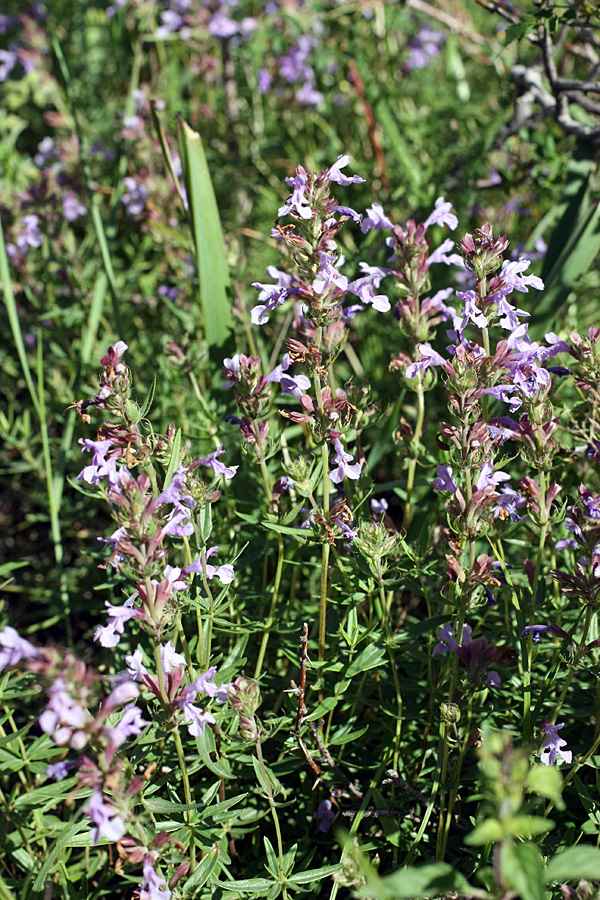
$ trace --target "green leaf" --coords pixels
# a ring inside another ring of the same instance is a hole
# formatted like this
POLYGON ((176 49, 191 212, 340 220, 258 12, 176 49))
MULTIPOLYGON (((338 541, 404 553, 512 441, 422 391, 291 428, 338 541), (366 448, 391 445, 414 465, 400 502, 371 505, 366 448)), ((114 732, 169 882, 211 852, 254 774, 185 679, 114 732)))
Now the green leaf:
POLYGON ((274 796, 275 794, 280 792, 281 788, 280 784, 272 772, 265 765, 264 772, 256 757, 252 757, 252 761, 256 776, 259 783, 267 796, 270 794, 274 796))
POLYGON ((561 810, 564 809, 564 803, 562 799, 562 790, 563 780, 559 771, 556 767, 539 764, 532 767, 526 779, 526 786, 533 793, 546 798, 552 801, 557 809, 561 810))
POLYGON ((154 397, 156 386, 156 377, 154 377, 150 390, 140 410, 140 419, 143 419, 147 414, 152 404, 154 397))
POLYGON ((294 528, 278 524, 280 523, 263 520, 262 525, 266 528, 280 533, 294 536, 296 538, 305 540, 313 536, 305 529, 294 528))
POLYGON ((34 807, 42 811, 47 804, 50 807, 67 797, 76 782, 76 778, 71 778, 60 782, 47 785, 19 795, 14 802, 14 808, 18 811, 34 807))
POLYGON ((524 22, 526 23, 511 24, 506 30, 506 43, 507 45, 519 39, 536 30, 536 22, 524 22))
POLYGON ((58 839, 52 847, 38 874, 32 887, 33 892, 40 892, 44 890, 48 878, 56 862, 57 855, 58 851, 62 851, 66 846, 72 846, 72 840, 79 830, 85 829, 87 841, 89 845, 89 823, 85 822, 77 821, 68 825, 63 831, 58 839))
POLYGON ((465 839, 464 843, 471 846, 481 845, 494 842, 502 839, 505 833, 502 825, 497 819, 488 819, 477 826, 465 839))
POLYGON ((343 745, 359 739, 361 737, 370 729, 368 724, 358 729, 353 729, 351 725, 347 724, 334 732, 330 737, 329 742, 330 745, 343 745))
POLYGON ((351 678, 356 675, 380 665, 385 655, 385 648, 375 643, 371 643, 356 657, 350 665, 346 673, 346 678, 351 678))
POLYGON ((219 865, 219 846, 215 845, 203 858, 197 866, 194 872, 184 883, 182 891, 182 896, 187 896, 192 889, 197 889, 203 887, 209 880, 219 865))
POLYGON ((262 878, 257 878, 253 879, 244 879, 231 882, 218 882, 219 886, 220 887, 225 890, 245 892, 251 893, 257 891, 266 891, 273 885, 273 881, 262 878))
POLYGON ((503 845, 500 857, 500 866, 502 875, 506 884, 514 889, 523 900, 544 900, 545 894, 543 883, 543 870, 540 854, 536 846, 530 843, 521 843, 513 844, 508 842, 503 845))
POLYGON ((600 880, 600 849, 590 846, 581 844, 557 854, 548 861, 544 874, 547 883, 558 882, 578 881, 581 879, 600 880))
POLYGON ((522 815, 517 815, 505 819, 503 824, 506 832, 511 835, 517 837, 529 838, 550 831, 555 827, 555 823, 552 821, 540 816, 522 815))
POLYGON ((551 320, 556 316, 581 276, 587 272, 600 250, 600 203, 590 209, 590 193, 596 165, 591 149, 586 145, 580 144, 573 159, 569 162, 567 182, 564 194, 564 212, 556 224, 550 239, 542 272, 545 289, 536 303, 531 317, 529 332, 534 338, 548 329, 551 320))
POLYGON ((229 766, 223 758, 220 758, 216 750, 216 746, 213 732, 211 728, 205 728, 200 736, 196 737, 196 745, 201 758, 207 767, 215 774, 221 778, 228 779, 233 778, 229 766))
POLYGON ((228 276, 223 236, 220 219, 209 171, 200 135, 189 127, 186 122, 181 121, 180 136, 181 154, 195 246, 199 281, 199 288, 205 338, 209 347, 219 347, 224 344, 233 326, 231 306, 227 297, 228 276))
POLYGON ((423 178, 423 170, 415 160, 414 148, 410 147, 404 137, 398 121, 385 101, 380 98, 376 108, 376 117, 381 125, 386 139, 399 165, 404 180, 413 192, 419 196, 423 178))
POLYGON ((279 873, 279 866, 278 859, 272 844, 268 838, 264 835, 263 839, 267 860, 265 866, 271 875, 275 878, 277 878, 279 873))
POLYGON ((408 867, 380 880, 381 892, 374 890, 372 884, 360 889, 353 895, 358 898, 375 898, 385 900, 425 900, 449 893, 456 893, 470 895, 477 895, 463 876, 447 863, 436 863, 419 867, 408 867))
POLYGON ((202 540, 207 544, 212 530, 212 507, 211 503, 206 503, 198 510, 198 521, 200 533, 202 540))
POLYGON ((168 467, 165 475, 164 484, 165 490, 171 483, 174 475, 180 463, 181 443, 182 438, 181 429, 178 429, 173 439, 168 467))
POLYGON ((336 865, 331 865, 294 874, 289 880, 290 884, 300 885, 318 881, 328 877, 340 871, 341 867, 339 863, 336 865))

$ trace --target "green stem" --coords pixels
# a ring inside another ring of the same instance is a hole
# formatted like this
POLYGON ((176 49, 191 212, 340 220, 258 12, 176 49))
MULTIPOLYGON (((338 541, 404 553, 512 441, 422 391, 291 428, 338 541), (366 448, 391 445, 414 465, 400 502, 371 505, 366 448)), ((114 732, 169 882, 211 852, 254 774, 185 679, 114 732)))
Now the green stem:
POLYGON ((440 831, 438 834, 438 840, 439 854, 436 858, 440 861, 444 859, 446 852, 450 826, 454 807, 458 793, 460 776, 464 759, 468 746, 473 710, 473 693, 469 697, 467 717, 458 758, 454 769, 453 778, 453 784, 449 794, 447 808, 442 829, 442 822, 440 819, 440 831))
MULTIPOLYGON (((184 792, 185 803, 189 806, 193 804, 186 761, 182 743, 178 728, 175 726, 173 730, 173 735, 181 773, 184 792)), ((190 842, 189 846, 190 858, 190 874, 194 872, 196 862, 195 841, 194 818, 194 810, 190 809, 186 811, 186 817, 190 832, 190 842)))
MULTIPOLYGON (((276 536, 278 548, 278 553, 273 591, 270 608, 263 632, 260 648, 254 674, 254 677, 257 681, 260 677, 272 627, 275 617, 283 568, 284 556, 284 545, 282 535, 276 531, 276 536)), ((273 497, 268 472, 265 461, 261 457, 260 462, 261 473, 266 496, 271 507, 273 497)))
POLYGON ((165 691, 164 678, 164 673, 162 664, 161 647, 160 640, 155 635, 154 640, 154 652, 160 696, 160 701, 165 708, 169 700, 168 699, 165 691))
POLYGON ((449 731, 449 725, 446 721, 440 723, 441 728, 440 737, 443 747, 442 765, 439 780, 440 790, 440 799, 439 822, 436 849, 436 861, 442 860, 443 842, 443 835, 445 827, 445 794, 444 785, 446 780, 448 767, 449 749, 448 737, 449 731))
POLYGON ((394 771, 398 771, 398 766, 400 751, 400 744, 402 725, 403 705, 403 701, 400 683, 395 658, 393 644, 393 637, 388 614, 380 560, 377 561, 378 573, 378 581, 381 610, 382 623, 385 631, 387 648, 391 666, 395 689, 397 706, 397 711, 393 758, 393 767, 394 771))
MULTIPOLYGON (((488 328, 484 326, 482 333, 484 350, 487 357, 491 356, 489 332, 488 328)), ((489 419, 489 395, 484 394, 482 398, 482 416, 486 423, 489 419)))
POLYGON ((282 838, 280 825, 270 779, 265 766, 260 740, 256 740, 255 746, 257 758, 262 775, 264 784, 274 824, 276 835, 278 856, 279 872, 279 880, 284 900, 287 900, 286 881, 282 838))
POLYGON ((423 378, 423 373, 419 370, 417 381, 416 391, 417 395, 417 418, 413 434, 410 445, 410 451, 411 455, 408 464, 406 491, 406 500, 402 526, 402 530, 406 532, 412 516, 412 509, 411 502, 417 463, 417 454, 422 434, 425 412, 423 378))
MULTIPOLYGON (((541 521, 541 526, 532 587, 532 593, 528 625, 534 625, 537 594, 549 522, 546 507, 546 481, 544 472, 540 467, 538 471, 539 483, 539 506, 541 521)), ((526 640, 526 665, 523 677, 523 712, 523 743, 530 743, 532 734, 531 705, 532 679, 531 681, 533 645, 533 634, 529 633, 526 640)))
POLYGON ((214 598, 207 579, 206 570, 206 553, 203 546, 201 549, 202 575, 202 582, 209 601, 209 613, 205 637, 204 658, 208 667, 211 657, 212 629, 214 617, 214 598))
MULTIPOLYGON (((318 661, 323 663, 325 655, 326 631, 326 615, 328 584, 328 572, 330 548, 329 543, 325 536, 323 543, 322 554, 320 589, 319 620, 319 640, 318 661)), ((322 484, 323 516, 327 522, 329 518, 329 451, 326 434, 322 434, 321 456, 322 460, 322 484)), ((322 428, 323 429, 326 417, 324 407, 320 375, 315 371, 314 376, 315 390, 322 428)), ((322 340, 322 327, 317 327, 316 332, 315 342, 319 350, 322 340)))
POLYGON ((276 533, 278 548, 278 554, 272 598, 268 616, 265 624, 260 648, 254 674, 254 677, 257 681, 260 677, 272 626, 275 619, 284 559, 284 545, 282 537, 280 533, 276 533))

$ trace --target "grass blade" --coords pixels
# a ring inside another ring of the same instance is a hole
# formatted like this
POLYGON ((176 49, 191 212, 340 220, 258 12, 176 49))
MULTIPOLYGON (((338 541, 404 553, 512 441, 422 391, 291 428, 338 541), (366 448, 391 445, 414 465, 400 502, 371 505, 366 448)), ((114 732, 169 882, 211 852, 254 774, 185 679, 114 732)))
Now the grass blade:
POLYGON ((231 306, 227 297, 228 276, 222 230, 216 200, 200 135, 181 120, 180 127, 181 156, 184 166, 184 173, 196 253, 200 295, 205 339, 209 347, 223 346, 233 325, 231 306))

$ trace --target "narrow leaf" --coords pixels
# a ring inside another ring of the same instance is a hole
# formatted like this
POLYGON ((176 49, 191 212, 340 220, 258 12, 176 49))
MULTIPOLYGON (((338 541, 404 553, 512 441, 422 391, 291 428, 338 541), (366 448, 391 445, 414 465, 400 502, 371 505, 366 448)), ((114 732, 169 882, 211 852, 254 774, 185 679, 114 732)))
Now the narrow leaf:
POLYGON ((232 327, 232 311, 227 296, 228 277, 223 236, 220 219, 210 175, 200 135, 189 127, 185 122, 181 120, 180 137, 186 187, 196 253, 200 297, 205 338, 210 347, 223 345, 232 327))

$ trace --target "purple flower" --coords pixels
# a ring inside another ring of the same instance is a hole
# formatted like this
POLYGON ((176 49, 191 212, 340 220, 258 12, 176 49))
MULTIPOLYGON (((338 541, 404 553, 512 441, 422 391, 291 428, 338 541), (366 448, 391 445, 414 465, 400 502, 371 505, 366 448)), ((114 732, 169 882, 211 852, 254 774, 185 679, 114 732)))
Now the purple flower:
POLYGON ((272 82, 272 76, 269 71, 265 67, 260 67, 258 74, 258 89, 260 94, 266 94, 269 90, 271 86, 272 82))
POLYGON ((112 691, 105 699, 102 704, 102 712, 106 715, 115 709, 126 704, 135 699, 139 696, 140 690, 138 686, 132 680, 128 679, 113 687, 112 691))
POLYGON ((573 646, 575 646, 573 639, 559 626, 552 622, 548 625, 534 625, 525 627, 523 633, 533 635, 533 641, 539 644, 541 640, 540 635, 544 633, 551 633, 568 641, 573 646))
POLYGON ((286 299, 295 293, 295 289, 282 284, 271 285, 257 282, 251 285, 259 292, 259 301, 264 301, 252 308, 250 312, 252 324, 262 325, 269 321, 270 313, 278 307, 284 304, 286 299))
POLYGON ((334 523, 339 527, 342 532, 342 535, 344 539, 351 542, 358 537, 358 531, 351 528, 348 524, 343 521, 338 517, 334 517, 330 520, 334 523))
POLYGON ((480 465, 480 472, 476 484, 477 490, 483 490, 488 487, 497 487, 500 482, 510 480, 510 474, 503 472, 494 472, 493 466, 492 462, 486 462, 480 465))
POLYGON ((528 293, 528 286, 538 290, 544 290, 544 284, 541 278, 532 274, 528 275, 523 275, 531 264, 530 260, 523 257, 516 261, 505 260, 502 265, 499 277, 503 283, 497 293, 489 298, 492 302, 497 302, 502 298, 507 296, 514 291, 523 292, 528 293))
POLYGON ((568 764, 572 763, 572 752, 561 749, 566 746, 567 742, 558 736, 558 732, 563 728, 565 723, 561 723, 554 725, 549 721, 542 724, 542 729, 546 737, 541 749, 540 760, 544 765, 555 765, 558 756, 568 764))
POLYGON ((347 206, 336 205, 332 207, 333 210, 348 218, 352 218, 354 222, 360 223, 362 220, 362 214, 357 213, 355 210, 347 206))
POLYGON ((366 235, 369 231, 373 231, 377 232, 382 229, 386 229, 393 230, 393 224, 385 214, 382 206, 377 203, 373 203, 371 207, 366 210, 366 216, 361 223, 361 232, 366 235))
POLYGON ((122 202, 128 215, 134 217, 142 214, 146 208, 146 201, 149 195, 148 189, 143 184, 139 183, 132 177, 127 176, 122 180, 126 190, 122 197, 122 202))
POLYGON ((123 819, 119 816, 118 811, 114 805, 108 801, 99 789, 95 789, 90 798, 85 808, 95 828, 91 831, 91 844, 97 844, 101 836, 106 837, 108 841, 115 842, 121 839, 125 833, 125 825, 123 819))
POLYGON ((71 191, 62 198, 63 214, 66 220, 70 222, 74 221, 79 217, 85 215, 87 211, 85 206, 80 201, 75 192, 71 191))
POLYGON ((179 567, 174 567, 166 564, 164 572, 164 577, 172 586, 174 590, 180 591, 189 589, 188 583, 180 578, 183 570, 179 567))
POLYGON ((373 497, 370 502, 370 507, 371 511, 374 515, 383 516, 386 514, 389 505, 387 500, 384 497, 379 500, 373 497))
POLYGON ((238 23, 225 14, 222 10, 219 10, 212 18, 209 24, 208 29, 212 35, 223 39, 227 39, 238 33, 239 29, 238 23))
POLYGON ((439 197, 435 202, 435 206, 434 210, 426 220, 423 227, 427 229, 430 225, 435 224, 442 226, 447 225, 451 230, 455 230, 458 224, 458 220, 455 214, 451 212, 452 208, 452 204, 445 201, 443 197, 439 197))
POLYGON ((507 441, 514 439, 515 433, 518 427, 517 423, 509 417, 501 417, 490 421, 488 428, 491 440, 501 445, 507 441))
POLYGON ((175 666, 186 666, 186 661, 183 655, 176 652, 172 641, 170 641, 165 645, 161 645, 161 655, 162 667, 165 674, 170 674, 175 666))
POLYGON ((109 617, 107 626, 98 626, 94 634, 94 641, 98 641, 104 648, 115 648, 118 644, 121 636, 124 632, 124 627, 126 622, 141 615, 141 611, 133 606, 134 600, 137 595, 137 593, 128 598, 122 606, 113 606, 109 601, 105 601, 105 605, 108 611, 109 617))
POLYGON ((409 69, 424 68, 429 64, 432 59, 440 53, 441 48, 445 41, 445 34, 440 31, 426 27, 423 27, 409 43, 411 50, 406 66, 409 69))
POLYGON ((438 627, 438 635, 440 642, 436 644, 432 652, 432 656, 458 651, 459 646, 468 646, 471 642, 471 634, 472 630, 469 625, 464 624, 462 630, 462 637, 459 645, 453 635, 453 627, 451 623, 438 627))
POLYGON ((16 17, 9 15, 4 14, 0 14, 0 35, 4 35, 17 21, 16 17))
POLYGON ((494 397, 504 402, 509 404, 509 411, 513 413, 522 406, 522 399, 518 396, 513 396, 517 389, 516 385, 498 385, 492 388, 487 388, 482 391, 482 394, 486 394, 494 397))
POLYGON ((150 724, 143 719, 141 711, 132 704, 125 707, 122 717, 115 726, 104 725, 102 731, 109 741, 112 748, 118 748, 131 737, 140 734, 145 726, 150 724))
POLYGON ((342 186, 353 184, 365 183, 365 179, 357 175, 351 176, 351 177, 344 175, 341 171, 341 169, 347 166, 350 161, 350 155, 341 155, 329 169, 329 180, 334 182, 342 186))
POLYGON ((79 761, 61 761, 47 766, 46 773, 46 777, 58 781, 64 780, 67 777, 69 770, 79 765, 79 761))
POLYGON ((521 521, 522 517, 517 514, 517 510, 526 507, 528 501, 520 493, 509 487, 502 487, 495 506, 493 510, 494 518, 500 517, 502 513, 509 516, 513 522, 521 521))
POLYGON ((419 371, 423 371, 430 366, 443 366, 446 362, 443 357, 427 344, 419 344, 418 348, 420 355, 420 360, 409 365, 406 370, 406 377, 409 379, 415 378, 419 371))
POLYGON ((160 13, 160 17, 162 24, 157 28, 156 37, 163 38, 179 29, 183 23, 183 18, 174 10, 168 9, 160 13))
POLYGON ((47 136, 38 144, 38 152, 34 157, 34 161, 40 168, 46 165, 55 157, 57 153, 54 141, 51 137, 47 136))
POLYGON ((447 465, 438 465, 436 468, 436 478, 432 481, 432 485, 436 490, 443 491, 449 491, 455 494, 458 489, 452 477, 453 470, 451 466, 447 465))
POLYGON ((314 87, 314 80, 311 78, 295 93, 294 98, 299 105, 306 106, 317 106, 324 101, 324 95, 314 87))
POLYGON ((308 220, 313 217, 313 211, 305 195, 305 191, 307 186, 307 177, 306 172, 302 167, 298 167, 294 178, 286 178, 286 182, 293 188, 293 192, 287 199, 283 206, 278 209, 278 217, 286 216, 293 208, 302 219, 308 220))
POLYGON ((0 83, 5 82, 18 61, 18 57, 15 51, 0 49, 0 83))
POLYGON ((38 654, 37 648, 25 639, 21 638, 17 631, 12 626, 6 626, 0 633, 0 672, 4 670, 7 666, 16 666, 21 660, 26 659, 35 658, 38 654))
POLYGON ((140 887, 140 892, 139 896, 140 900, 170 900, 172 893, 168 888, 166 881, 155 871, 153 857, 149 855, 145 857, 143 865, 143 875, 140 887))
MULTIPOLYGON (((187 477, 187 471, 184 467, 180 465, 174 474, 168 487, 165 488, 158 497, 156 503, 159 504, 178 504, 181 500, 181 495, 184 488, 187 477)), ((187 494, 183 501, 187 501, 187 504, 193 508, 193 499, 187 494)))
POLYGON ((194 686, 197 682, 193 682, 192 684, 183 688, 179 696, 175 701, 175 705, 179 707, 184 714, 184 720, 188 726, 188 733, 192 736, 199 737, 203 732, 206 724, 216 724, 216 719, 209 713, 194 705, 195 698, 198 692, 194 686))
POLYGON ((227 702, 229 683, 218 685, 214 682, 214 677, 217 672, 217 666, 212 666, 204 673, 197 678, 190 684, 190 688, 199 693, 203 693, 221 703, 227 702))
POLYGON ((235 474, 237 472, 238 466, 226 467, 223 463, 219 462, 218 457, 222 456, 225 452, 223 448, 223 444, 220 444, 216 451, 197 461, 196 465, 201 465, 212 468, 215 476, 216 477, 223 475, 226 480, 230 480, 235 474))
POLYGON ((109 486, 113 486, 118 481, 118 474, 116 464, 116 458, 112 457, 107 459, 107 455, 112 446, 112 442, 108 440, 93 441, 89 439, 79 439, 79 442, 82 446, 82 452, 87 451, 93 453, 92 461, 90 465, 86 466, 77 477, 77 480, 83 480, 92 485, 98 485, 103 478, 106 478, 109 486))
POLYGON ((386 312, 390 310, 391 306, 389 299, 386 295, 375 295, 374 291, 379 288, 382 278, 389 274, 389 270, 378 267, 369 266, 366 262, 360 262, 359 267, 365 274, 364 276, 355 280, 347 285, 347 291, 357 296, 365 304, 371 304, 378 312, 386 312))
POLYGON ((43 240, 42 234, 39 228, 39 216, 32 214, 24 216, 19 222, 20 230, 16 238, 16 243, 19 250, 23 253, 27 252, 27 247, 39 248, 42 244, 43 240))
POLYGON ((82 750, 87 743, 88 737, 85 727, 91 723, 91 715, 68 694, 64 680, 59 677, 49 689, 50 699, 46 708, 39 717, 39 726, 44 733, 51 734, 54 741, 57 745, 62 746, 67 744, 76 750, 82 750))
POLYGON ((353 459, 352 455, 345 452, 339 437, 334 438, 334 445, 336 452, 333 461, 337 466, 329 472, 329 476, 334 483, 338 484, 342 482, 345 477, 355 480, 360 477, 361 469, 360 463, 353 463, 353 459))
POLYGON ((291 394, 298 399, 302 398, 303 393, 309 389, 311 385, 310 379, 306 375, 291 376, 283 374, 280 380, 280 383, 282 394, 291 394))
POLYGON ((438 290, 435 295, 429 299, 429 306, 439 311, 442 322, 453 320, 456 315, 456 310, 453 308, 446 305, 445 301, 454 293, 452 287, 438 290))
POLYGON ((319 252, 320 265, 312 284, 313 290, 320 295, 327 295, 334 286, 345 292, 348 286, 348 279, 337 270, 335 263, 337 259, 335 255, 330 255, 324 252, 319 252))
POLYGON ((143 681, 143 676, 149 674, 142 662, 143 655, 140 647, 138 647, 132 655, 125 656, 125 663, 127 668, 127 672, 132 679, 139 682, 143 681))
POLYGON ((475 291, 469 290, 469 291, 456 293, 457 298, 464 300, 464 307, 462 313, 462 317, 472 322, 480 328, 485 328, 488 324, 488 319, 476 305, 477 296, 475 291))
POLYGON ((331 799, 324 799, 321 803, 314 814, 313 819, 315 823, 315 832, 327 833, 336 817, 336 813, 334 812, 331 799))
POLYGON ((191 536, 194 532, 194 526, 190 517, 190 510, 180 504, 176 504, 167 522, 163 527, 162 531, 162 535, 173 535, 181 537, 186 537, 191 536))
MULTIPOLYGON (((200 573, 204 570, 207 578, 210 580, 216 576, 224 586, 231 583, 234 577, 234 569, 231 564, 227 564, 217 567, 215 567, 207 563, 204 568, 202 562, 202 557, 198 557, 194 562, 183 570, 184 574, 196 573, 200 573)), ((213 546, 206 551, 205 558, 207 559, 218 552, 218 546, 213 546)))

